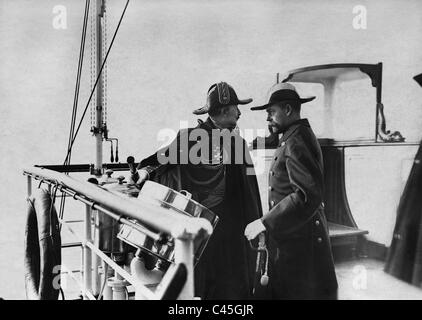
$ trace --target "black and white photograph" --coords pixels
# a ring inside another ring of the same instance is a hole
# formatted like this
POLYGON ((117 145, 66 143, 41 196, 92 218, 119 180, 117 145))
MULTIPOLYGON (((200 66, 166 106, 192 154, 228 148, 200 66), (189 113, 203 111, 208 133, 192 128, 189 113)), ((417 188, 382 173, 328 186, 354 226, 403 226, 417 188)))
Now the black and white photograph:
POLYGON ((0 164, 3 170, 0 197, 0 300, 174 300, 161 310, 170 317, 256 316, 258 300, 422 300, 422 12, 422 1, 411 0, 0 0, 0 164))

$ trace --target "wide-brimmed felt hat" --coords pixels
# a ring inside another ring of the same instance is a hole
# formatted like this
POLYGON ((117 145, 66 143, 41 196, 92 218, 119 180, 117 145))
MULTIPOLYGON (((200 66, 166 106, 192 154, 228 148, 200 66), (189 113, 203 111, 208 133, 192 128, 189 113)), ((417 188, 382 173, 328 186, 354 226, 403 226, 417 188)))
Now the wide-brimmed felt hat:
POLYGON ((212 110, 220 108, 231 105, 244 105, 254 101, 250 98, 241 100, 238 98, 236 93, 232 86, 231 86, 225 82, 220 82, 212 85, 209 89, 207 93, 207 101, 204 106, 193 111, 193 113, 199 115, 207 113, 212 110))
POLYGON ((288 83, 277 83, 271 87, 268 93, 268 103, 260 106, 252 107, 251 110, 263 110, 267 108, 273 104, 285 101, 298 101, 301 103, 306 103, 315 99, 315 96, 307 97, 300 97, 295 88, 292 84, 288 83))

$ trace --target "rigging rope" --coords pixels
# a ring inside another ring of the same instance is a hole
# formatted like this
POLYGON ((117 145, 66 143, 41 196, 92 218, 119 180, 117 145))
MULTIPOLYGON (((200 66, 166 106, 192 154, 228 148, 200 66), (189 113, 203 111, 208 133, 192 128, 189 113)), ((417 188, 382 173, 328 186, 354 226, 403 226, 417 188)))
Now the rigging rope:
POLYGON ((110 45, 107 51, 106 55, 99 71, 95 82, 94 87, 91 92, 90 96, 86 105, 83 113, 80 120, 76 131, 74 135, 71 143, 69 148, 68 149, 68 153, 69 153, 74 143, 81 126, 83 120, 87 110, 89 106, 96 87, 100 78, 105 64, 107 60, 109 54, 114 42, 116 36, 121 24, 123 18, 130 0, 127 0, 126 4, 123 11, 117 26, 112 38, 110 45))
MULTIPOLYGON (((70 164, 71 154, 71 146, 72 140, 74 133, 77 111, 79 94, 80 85, 83 63, 86 36, 86 32, 89 13, 90 0, 86 0, 82 32, 80 48, 79 56, 78 65, 77 77, 75 87, 74 97, 72 113, 71 123, 68 142, 68 152, 64 161, 64 165, 70 164)), ((59 215, 61 219, 63 217, 65 201, 65 197, 62 197, 60 203, 59 215)), ((66 171, 65 174, 69 174, 66 171)))
MULTIPOLYGON (((127 0, 121 16, 119 20, 118 24, 114 33, 109 47, 103 61, 100 69, 96 78, 95 84, 91 90, 91 93, 82 115, 75 133, 73 133, 73 137, 68 146, 67 154, 65 164, 70 164, 70 157, 72 148, 82 123, 95 91, 97 85, 102 73, 102 71, 107 60, 109 54, 114 42, 116 36, 119 29, 124 16, 128 5, 130 0, 127 0)), ((60 217, 62 220, 64 213, 65 197, 62 197, 60 207, 60 217)), ((86 35, 86 22, 88 14, 87 10, 85 10, 84 24, 85 28, 84 27, 84 32, 86 35)), ((85 39, 84 35, 82 39, 85 39)), ((86 1, 89 2, 89 0, 86 1)), ((74 130, 74 125, 73 128, 74 130)), ((61 225, 60 228, 61 230, 61 225)))
POLYGON ((84 52, 85 46, 86 32, 88 17, 89 10, 90 0, 86 0, 85 10, 84 17, 82 32, 81 42, 80 49, 78 64, 77 78, 76 81, 74 97, 73 108, 72 113, 71 126, 69 134, 68 144, 68 152, 65 159, 64 164, 65 165, 70 163, 71 153, 71 148, 69 148, 71 146, 72 138, 73 138, 76 119, 77 110, 79 94, 80 83, 83 64, 84 52))

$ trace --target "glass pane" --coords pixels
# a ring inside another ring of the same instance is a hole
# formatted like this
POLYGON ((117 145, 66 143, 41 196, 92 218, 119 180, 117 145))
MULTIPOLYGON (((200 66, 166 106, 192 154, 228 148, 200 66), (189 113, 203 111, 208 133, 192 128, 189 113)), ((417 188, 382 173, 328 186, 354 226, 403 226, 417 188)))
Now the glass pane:
POLYGON ((293 83, 301 96, 316 96, 316 99, 308 103, 302 105, 302 118, 308 118, 312 128, 318 138, 324 138, 333 139, 337 141, 352 140, 363 140, 374 139, 375 127, 376 90, 371 84, 369 77, 366 79, 349 81, 345 82, 338 82, 334 88, 332 98, 330 110, 324 107, 325 103, 329 104, 330 97, 325 97, 324 88, 323 84, 309 83, 293 83))
POLYGON ((376 99, 376 90, 371 84, 370 78, 362 80, 358 80, 340 83, 335 88, 332 107, 333 107, 333 132, 335 140, 349 140, 374 139, 375 135, 375 121, 376 99))
POLYGON ((301 114, 302 118, 307 118, 317 138, 321 138, 323 136, 324 128, 324 123, 322 114, 324 109, 324 89, 321 84, 299 83, 293 83, 301 97, 316 96, 316 97, 313 101, 306 103, 301 106, 301 114))

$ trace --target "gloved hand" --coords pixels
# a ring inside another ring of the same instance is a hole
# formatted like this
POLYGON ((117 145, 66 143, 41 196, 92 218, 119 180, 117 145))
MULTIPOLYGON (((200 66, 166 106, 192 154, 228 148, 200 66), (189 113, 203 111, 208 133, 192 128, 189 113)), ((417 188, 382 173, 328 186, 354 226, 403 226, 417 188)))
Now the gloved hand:
POLYGON ((253 240, 261 233, 265 231, 266 231, 266 229, 261 220, 262 219, 258 219, 248 224, 245 229, 244 233, 245 237, 249 240, 253 240))
POLYGON ((143 169, 141 169, 136 171, 136 173, 132 174, 131 174, 128 184, 133 184, 138 187, 141 187, 145 181, 149 179, 149 173, 145 170, 143 169))
POLYGON ((139 179, 139 174, 137 170, 135 173, 131 173, 131 174, 128 180, 128 184, 132 184, 132 185, 136 184, 136 183, 139 179))

